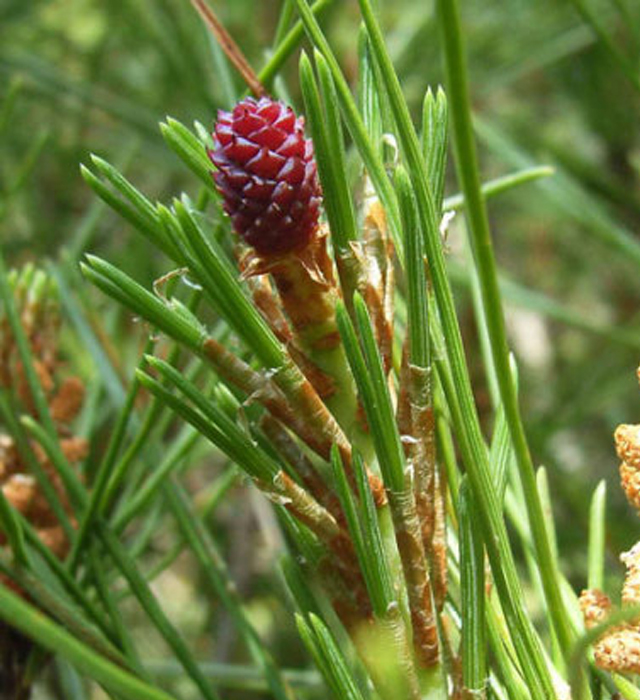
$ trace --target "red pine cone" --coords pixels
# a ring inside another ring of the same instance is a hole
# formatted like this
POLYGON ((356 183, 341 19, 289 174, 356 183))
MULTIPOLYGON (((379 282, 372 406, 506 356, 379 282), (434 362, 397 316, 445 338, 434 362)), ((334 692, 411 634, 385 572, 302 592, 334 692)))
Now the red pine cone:
POLYGON ((256 99, 249 97, 239 102, 231 112, 219 111, 214 133, 215 149, 209 151, 209 156, 218 169, 213 175, 216 184, 224 199, 224 210, 231 217, 235 231, 259 253, 265 255, 281 254, 305 247, 311 239, 318 225, 321 194, 312 142, 304 137, 304 118, 296 116, 291 108, 268 97, 256 99))

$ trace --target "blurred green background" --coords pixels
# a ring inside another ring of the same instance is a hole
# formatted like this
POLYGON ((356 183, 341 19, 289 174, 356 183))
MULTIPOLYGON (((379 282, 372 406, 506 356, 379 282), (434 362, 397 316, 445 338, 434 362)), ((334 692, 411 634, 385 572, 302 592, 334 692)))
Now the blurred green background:
MULTIPOLYGON (((519 361, 521 394, 535 460, 548 468, 565 566, 577 588, 583 585, 586 559, 585 529, 590 495, 599 478, 607 479, 613 512, 610 521, 611 572, 619 572, 615 554, 638 539, 638 522, 619 491, 612 433, 617 423, 640 421, 640 391, 633 373, 640 362, 640 95, 570 0, 466 0, 463 6, 483 174, 486 180, 532 164, 552 164, 555 176, 501 195, 489 203, 497 254, 504 277, 509 281, 506 310, 513 347, 519 361)), ((116 165, 152 200, 166 200, 184 190, 196 197, 199 185, 163 142, 157 123, 169 114, 189 125, 196 119, 208 126, 242 84, 226 84, 214 45, 187 0, 69 0, 50 2, 1 0, 0 19, 0 240, 11 264, 48 259, 64 271, 71 295, 90 313, 102 316, 115 364, 126 384, 144 338, 144 329, 80 280, 75 266, 85 250, 100 254, 147 284, 167 271, 164 260, 137 234, 103 206, 84 183, 77 168, 94 151, 116 165)), ((432 1, 398 0, 380 4, 391 51, 416 116, 426 87, 442 81, 442 67, 432 1)), ((245 595, 260 617, 260 596, 278 596, 264 521, 270 516, 241 488, 218 512, 215 526, 245 595)), ((211 0, 256 69, 263 64, 273 40, 281 3, 274 0, 211 0)), ((637 68, 640 60, 640 5, 632 0, 605 0, 589 4, 619 51, 637 68)), ((490 408, 468 292, 463 282, 459 216, 450 228, 447 241, 468 354, 475 373, 478 402, 488 414, 490 408)), ((335 0, 322 20, 350 78, 357 77, 357 2, 335 0)), ((277 604, 268 627, 285 647, 295 633, 277 604)), ((299 105, 295 58, 287 62, 280 87, 299 105)), ((89 376, 92 368, 78 342, 68 339, 68 361, 89 376)), ((218 658, 233 657, 233 633, 218 620, 218 634, 228 634, 218 658)), ((452 159, 447 194, 456 193, 452 159)), ((297 654, 291 651, 288 664, 295 665, 297 654)))

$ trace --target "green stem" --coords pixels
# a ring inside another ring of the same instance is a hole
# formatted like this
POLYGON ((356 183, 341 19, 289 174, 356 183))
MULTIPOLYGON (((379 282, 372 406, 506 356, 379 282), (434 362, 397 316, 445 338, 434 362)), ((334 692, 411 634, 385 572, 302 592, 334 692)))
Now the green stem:
MULTIPOLYGON (((242 664, 226 664, 211 662, 206 662, 200 665, 204 672, 211 676, 222 687, 232 690, 239 690, 259 692, 268 692, 268 686, 261 668, 242 664)), ((313 691, 322 691, 322 681, 317 671, 301 669, 286 669, 282 670, 282 675, 290 686, 304 692, 313 691)), ((156 677, 162 680, 175 680, 180 678, 182 668, 170 658, 153 659, 146 664, 150 672, 156 677)))
MULTIPOLYGON (((298 21, 278 44, 274 52, 265 65, 258 74, 259 79, 265 87, 270 88, 275 78, 286 60, 294 51, 299 44, 304 34, 304 29, 302 22, 298 21)), ((334 0, 317 0, 310 9, 316 15, 320 15, 334 0)))
POLYGON ((129 629, 124 623, 121 613, 116 603, 115 597, 107 582, 99 555, 99 549, 95 542, 91 542, 88 552, 88 561, 92 571, 92 578, 96 585, 96 589, 101 600, 108 613, 118 637, 119 644, 131 668, 140 676, 146 680, 150 679, 143 668, 129 629))
MULTIPOLYGON (((541 699, 553 696, 553 686, 538 637, 524 606, 523 595, 504 523, 492 484, 487 456, 468 374, 456 312, 446 272, 437 216, 428 180, 428 174, 407 105, 370 4, 367 0, 360 0, 361 9, 381 70, 398 127, 399 141, 414 184, 420 222, 425 241, 433 285, 442 323, 452 373, 463 410, 455 427, 459 430, 460 445, 479 507, 487 549, 520 661, 530 686, 532 697, 541 699)), ((444 2, 445 7, 450 11, 450 3, 444 2)))
POLYGON ((83 644, 4 586, 0 586, 0 618, 52 652, 60 655, 82 671, 102 684, 105 688, 127 700, 176 700, 174 697, 140 680, 130 673, 124 670, 83 644))
POLYGON ((30 522, 20 514, 16 514, 24 533, 26 539, 29 545, 46 563, 76 604, 82 608, 86 614, 112 643, 115 643, 115 637, 108 625, 102 612, 86 591, 70 574, 64 565, 42 541, 30 522))
POLYGON ((174 479, 173 483, 166 484, 163 490, 165 498, 176 519, 182 535, 198 560, 208 581, 232 617, 238 629, 245 639, 253 659, 261 668, 269 686, 270 691, 277 700, 292 700, 292 694, 277 665, 267 650, 244 610, 241 601, 225 564, 202 522, 190 506, 187 495, 179 483, 174 479))
POLYGON ((459 499, 460 537, 461 602, 462 614, 462 668, 463 692, 480 700, 486 696, 487 672, 485 620, 485 590, 484 549, 476 526, 475 505, 466 479, 462 481, 459 499))
MULTIPOLYGON (((485 199, 497 196, 514 188, 535 181, 539 179, 553 176, 555 172, 554 168, 550 166, 534 166, 521 169, 514 172, 485 182, 482 186, 482 193, 485 199)), ((462 211, 466 205, 464 194, 460 193, 444 199, 443 206, 443 211, 462 211)))
MULTIPOLYGON (((127 426, 133 410, 140 386, 134 374, 134 378, 130 385, 124 405, 112 434, 107 452, 100 464, 87 507, 84 513, 78 529, 78 535, 74 543, 68 564, 70 571, 74 571, 79 563, 81 554, 88 534, 96 517, 101 511, 105 503, 105 490, 110 479, 118 452, 124 438, 127 426)), ((150 352, 153 346, 153 341, 148 340, 143 354, 150 352)))
POLYGON ((380 155, 369 139, 367 129, 354 101, 348 84, 340 69, 336 59, 306 0, 295 0, 299 12, 307 33, 324 57, 334 80, 336 90, 345 121, 356 145, 361 154, 369 175, 386 209, 398 258, 403 260, 403 243, 399 234, 401 229, 398 202, 392 185, 387 175, 380 155))
POLYGON ((587 588, 603 590, 604 578, 605 544, 606 530, 606 482, 603 478, 598 485, 593 494, 590 506, 589 520, 588 573, 588 579, 587 588))
POLYGON ((130 556, 110 530, 99 520, 96 525, 100 539, 134 593, 140 604, 156 628, 181 662, 185 670, 206 700, 219 700, 219 696, 207 678, 205 678, 182 637, 169 620, 130 556))
POLYGON ((180 463, 190 452, 200 437, 200 433, 187 425, 184 430, 176 436, 165 458, 144 483, 140 484, 135 493, 128 498, 122 507, 114 516, 111 523, 114 531, 119 533, 152 502, 167 477, 177 468, 180 463))
POLYGON ((443 36, 453 127, 457 169, 466 203, 466 214, 469 225, 470 240, 478 275, 478 280, 498 386, 500 399, 503 405, 520 475, 525 493, 525 500, 544 591, 554 628, 562 647, 567 655, 574 638, 558 584, 557 564, 544 523, 544 513, 536 485, 534 468, 518 404, 517 394, 511 371, 501 299, 486 207, 482 193, 471 119, 471 108, 458 0, 450 0, 440 3, 440 23, 443 36))

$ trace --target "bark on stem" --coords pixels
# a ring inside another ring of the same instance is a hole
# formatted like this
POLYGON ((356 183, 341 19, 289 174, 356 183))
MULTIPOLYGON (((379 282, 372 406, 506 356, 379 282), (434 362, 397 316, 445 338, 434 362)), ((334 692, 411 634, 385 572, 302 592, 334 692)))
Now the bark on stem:
POLYGON ((402 563, 406 585, 413 631, 413 643, 417 659, 422 666, 430 667, 438 663, 438 638, 432 598, 430 579, 422 537, 422 532, 416 509, 415 498, 409 478, 407 478, 404 491, 398 493, 388 492, 389 502, 391 510, 398 549, 402 563))
POLYGON ((265 414, 260 421, 261 428, 279 453, 293 468, 314 498, 330 512, 339 524, 343 527, 345 520, 344 515, 338 498, 334 491, 328 487, 312 463, 299 446, 291 437, 284 426, 276 419, 269 414, 265 414))
POLYGON ((435 425, 432 397, 432 377, 430 368, 409 365, 407 377, 411 422, 411 435, 413 440, 409 448, 410 456, 414 469, 414 488, 416 499, 416 510, 421 527, 423 544, 430 567, 434 591, 434 599, 438 610, 442 610, 447 588, 446 567, 445 514, 442 491, 436 463, 435 425))
POLYGON ((295 413, 291 408, 282 392, 277 389, 268 377, 252 368, 214 339, 209 337, 202 345, 202 356, 209 361, 220 376, 240 389, 251 398, 255 398, 261 404, 273 415, 288 427, 314 451, 322 456, 327 452, 326 440, 318 437, 312 432, 303 417, 295 413))
POLYGON ((405 623, 398 605, 392 605, 384 616, 374 618, 366 626, 362 625, 351 633, 352 639, 380 697, 385 700, 396 700, 400 698, 410 700, 421 700, 421 694, 415 667, 408 642, 405 623), (391 647, 393 653, 388 652, 391 647))
MULTIPOLYGON (((302 371, 323 399, 342 428, 349 433, 355 424, 357 409, 354 385, 340 340, 336 322, 336 306, 340 296, 340 290, 336 283, 333 264, 327 248, 327 231, 320 226, 311 240, 304 248, 277 255, 264 255, 251 250, 245 254, 240 263, 243 277, 249 279, 258 276, 270 275, 277 289, 281 306, 284 311, 293 334, 288 343, 291 355, 302 371)), ((273 303, 270 313, 273 317, 273 303)), ((283 327, 279 320, 278 327, 283 327)))
POLYGON ((369 614, 370 605, 365 583, 359 568, 353 545, 347 533, 338 523, 332 515, 290 477, 283 471, 279 471, 271 481, 256 480, 256 484, 271 500, 287 509, 297 520, 307 526, 333 554, 333 564, 353 596, 360 611, 369 614))
MULTIPOLYGON (((354 484, 352 464, 351 446, 340 427, 309 381, 290 358, 286 358, 282 365, 274 370, 270 379, 254 370, 212 338, 207 338, 203 344, 201 353, 223 377, 257 400, 296 434, 312 449, 326 460, 330 459, 331 448, 335 443, 338 447, 350 480, 354 484)), ((369 474, 369 481, 374 499, 378 507, 386 502, 383 485, 377 475, 369 474)))

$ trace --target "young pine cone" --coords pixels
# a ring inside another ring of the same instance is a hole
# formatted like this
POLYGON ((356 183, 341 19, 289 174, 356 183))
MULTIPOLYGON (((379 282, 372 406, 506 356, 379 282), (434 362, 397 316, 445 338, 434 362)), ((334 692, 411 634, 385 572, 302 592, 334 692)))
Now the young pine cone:
POLYGON ((317 228, 321 196, 312 142, 304 137, 304 118, 296 116, 291 108, 268 97, 263 97, 258 100, 248 97, 237 104, 231 112, 219 111, 214 133, 215 149, 209 151, 209 156, 218 169, 213 176, 224 200, 224 209, 231 219, 235 230, 245 242, 262 255, 279 255, 304 248, 310 241, 317 228))

